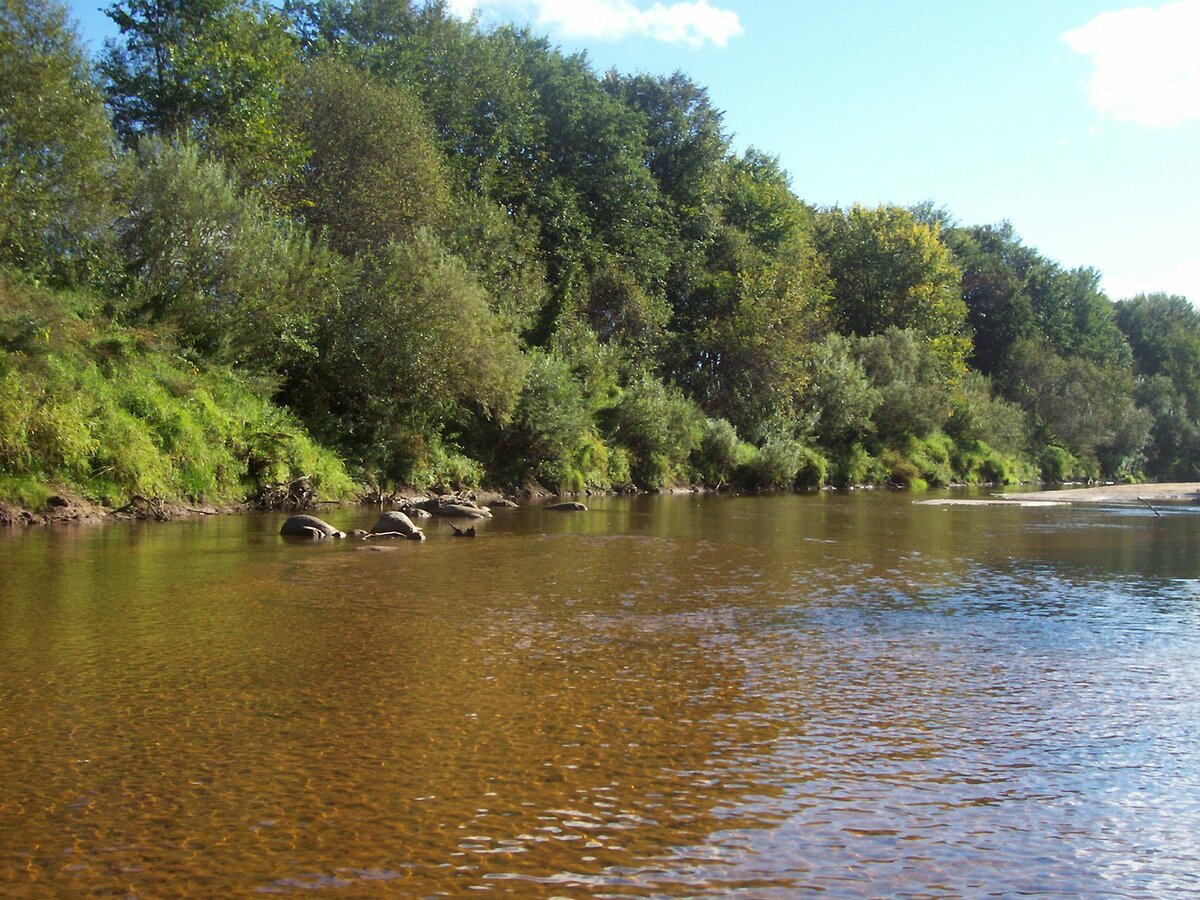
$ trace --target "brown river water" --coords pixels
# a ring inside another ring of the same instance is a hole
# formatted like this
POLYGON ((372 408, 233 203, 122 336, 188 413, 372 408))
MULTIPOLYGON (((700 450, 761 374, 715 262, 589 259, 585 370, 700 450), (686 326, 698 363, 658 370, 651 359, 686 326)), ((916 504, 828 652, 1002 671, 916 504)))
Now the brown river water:
MULTIPOLYGON (((909 494, 868 493, 820 496, 595 498, 588 513, 501 509, 467 541, 434 519, 427 543, 287 542, 277 536, 282 515, 0 533, 0 895, 154 897, 329 893, 338 896, 518 896, 971 897, 998 895, 1160 897, 1200 895, 1200 512, 1195 509, 941 507, 916 505, 909 494)), ((373 511, 349 508, 324 514, 337 527, 370 527, 373 511)))

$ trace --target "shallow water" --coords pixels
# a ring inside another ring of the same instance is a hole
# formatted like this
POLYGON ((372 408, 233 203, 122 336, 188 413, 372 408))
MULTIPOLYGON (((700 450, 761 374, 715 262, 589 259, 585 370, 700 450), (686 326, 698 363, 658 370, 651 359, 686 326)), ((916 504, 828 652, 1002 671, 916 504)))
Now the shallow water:
MULTIPOLYGON (((0 533, 0 893, 7 895, 219 896, 330 890, 341 896, 507 893, 529 896, 794 895, 942 897, 1019 894, 1154 897, 1200 894, 1200 518, 1192 510, 914 506, 909 495, 874 493, 804 497, 596 498, 587 514, 500 510, 469 542, 435 521, 426 544, 288 543, 276 536, 282 516, 225 517, 176 523, 0 533)), ((350 509, 326 514, 338 527, 370 527, 372 512, 350 509)))

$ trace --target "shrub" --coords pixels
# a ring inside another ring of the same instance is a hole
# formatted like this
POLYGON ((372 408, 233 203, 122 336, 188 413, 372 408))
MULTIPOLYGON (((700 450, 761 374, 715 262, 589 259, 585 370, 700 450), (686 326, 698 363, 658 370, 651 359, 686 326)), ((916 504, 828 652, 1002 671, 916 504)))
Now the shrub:
POLYGON ((1083 475, 1085 468, 1079 459, 1062 447, 1054 445, 1046 445, 1038 455, 1038 462, 1042 479, 1047 482, 1060 483, 1080 479, 1083 475))
POLYGON ((886 476, 886 472, 880 460, 869 453, 862 444, 856 442, 835 458, 832 482, 839 487, 882 483, 886 476))
POLYGON ((737 479, 756 454, 754 446, 739 439, 734 425, 723 419, 706 419, 699 446, 692 456, 693 469, 702 483, 714 487, 733 482, 737 479))
POLYGON ((769 440, 758 450, 748 468, 748 480, 751 486, 761 489, 786 488, 792 487, 796 480, 804 459, 805 448, 801 443, 793 439, 778 437, 769 440))
POLYGON ((637 484, 654 489, 664 488, 687 474, 689 456, 700 445, 703 429, 701 414, 697 406, 673 386, 668 386, 650 375, 645 375, 624 389, 620 402, 606 415, 607 429, 610 438, 630 452, 632 473, 637 484))

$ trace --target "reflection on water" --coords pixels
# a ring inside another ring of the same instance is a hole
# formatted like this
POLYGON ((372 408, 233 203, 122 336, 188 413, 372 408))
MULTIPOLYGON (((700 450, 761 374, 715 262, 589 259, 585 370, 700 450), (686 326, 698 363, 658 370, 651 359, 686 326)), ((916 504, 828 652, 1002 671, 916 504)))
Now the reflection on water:
MULTIPOLYGON (((549 896, 682 894, 943 896, 1032 893, 1157 897, 1200 892, 1200 558, 1200 519, 1185 510, 1156 519, 1150 511, 915 506, 904 495, 601 499, 588 514, 500 510, 473 541, 457 541, 436 521, 425 544, 283 543, 276 516, 225 518, 164 525, 16 532, 0 540, 0 893, 27 896, 90 892, 149 897, 337 889, 341 896, 481 891, 549 896)), ((369 526, 373 513, 348 509, 327 515, 339 527, 369 526)))

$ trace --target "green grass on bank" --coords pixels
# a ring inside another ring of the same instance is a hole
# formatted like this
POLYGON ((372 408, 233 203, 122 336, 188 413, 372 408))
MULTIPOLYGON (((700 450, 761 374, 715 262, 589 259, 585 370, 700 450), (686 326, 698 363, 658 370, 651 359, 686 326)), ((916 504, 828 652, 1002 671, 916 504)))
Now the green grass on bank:
POLYGON ((175 352, 169 342, 154 333, 114 325, 88 296, 54 293, 0 272, 0 499, 39 509, 53 493, 65 489, 107 506, 120 506, 136 495, 172 501, 224 503, 252 499, 262 486, 307 476, 323 500, 347 496, 354 487, 338 457, 314 443, 293 416, 269 401, 269 385, 258 385, 229 369, 192 363, 175 352))

